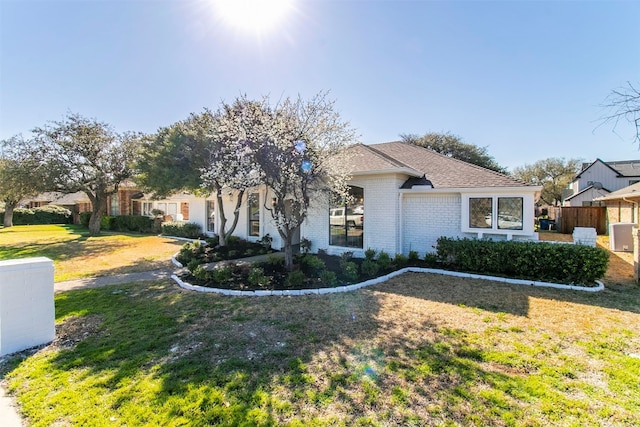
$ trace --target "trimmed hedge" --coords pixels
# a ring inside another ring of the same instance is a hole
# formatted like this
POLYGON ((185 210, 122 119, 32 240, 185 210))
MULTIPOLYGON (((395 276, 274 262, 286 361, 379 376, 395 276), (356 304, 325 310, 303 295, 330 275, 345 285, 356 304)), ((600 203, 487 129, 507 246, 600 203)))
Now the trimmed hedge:
MULTIPOLYGON (((153 218, 145 216, 133 215, 123 215, 121 216, 103 216, 101 219, 101 230, 110 231, 135 232, 148 234, 155 233, 159 233, 160 231, 153 218)), ((81 225, 88 227, 91 212, 81 212, 79 215, 81 225)))
POLYGON ((181 237, 194 239, 199 238, 202 234, 202 230, 199 224, 188 222, 166 222, 161 225, 162 230, 162 234, 169 236, 177 237, 181 237))
MULTIPOLYGON (((52 224, 69 224, 72 222, 71 211, 65 208, 55 205, 47 205, 45 206, 30 209, 26 208, 15 208, 13 215, 13 225, 19 225, 52 224)), ((4 216, 4 210, 0 210, 0 217, 4 216)))
POLYGON ((437 240, 437 251, 438 261, 458 270, 485 274, 530 279, 540 281, 550 281, 568 284, 588 285, 605 276, 609 259, 609 253, 601 248, 582 245, 560 244, 542 242, 500 241, 469 239, 457 239, 442 237, 437 240))

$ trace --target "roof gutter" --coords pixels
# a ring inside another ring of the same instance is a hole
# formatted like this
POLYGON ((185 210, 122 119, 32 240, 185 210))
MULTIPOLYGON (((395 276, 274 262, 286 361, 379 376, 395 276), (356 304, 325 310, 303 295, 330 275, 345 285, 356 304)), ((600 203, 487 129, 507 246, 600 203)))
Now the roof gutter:
POLYGON ((475 193, 479 194, 500 193, 528 192, 538 192, 542 190, 542 186, 525 186, 503 187, 499 186, 491 187, 455 187, 433 188, 426 186, 415 186, 410 189, 399 189, 400 193, 414 194, 435 193, 475 193))

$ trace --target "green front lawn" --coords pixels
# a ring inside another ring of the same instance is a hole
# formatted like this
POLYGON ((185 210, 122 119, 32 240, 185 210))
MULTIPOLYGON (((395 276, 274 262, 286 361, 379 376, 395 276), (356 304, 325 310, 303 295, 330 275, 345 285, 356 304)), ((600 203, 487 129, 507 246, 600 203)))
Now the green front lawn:
POLYGON ((73 225, 31 225, 5 228, 0 227, 0 260, 43 256, 53 260, 55 269, 54 281, 61 281, 87 277, 144 271, 170 266, 169 258, 180 249, 183 243, 168 238, 146 235, 104 232, 101 236, 90 236, 86 228, 73 225))
MULTIPOLYGON (((184 291, 168 280, 56 293, 56 342, 35 351, 28 351, 0 361, 0 374, 32 426, 325 425, 395 425, 632 426, 640 424, 640 287, 628 283, 629 263, 616 255, 616 273, 605 280, 610 289, 594 294, 537 288, 427 274, 405 274, 382 284, 348 293, 295 297, 238 298, 184 291)), ((59 267, 83 275, 137 268, 156 246, 171 254, 181 246, 157 237, 107 234, 96 238, 85 235, 82 229, 66 226, 0 228, 1 257, 49 255, 59 267), (97 268, 107 259, 106 271, 97 268)))
POLYGON ((170 280, 56 294, 57 341, 31 355, 24 355, 5 364, 6 382, 33 426, 66 425, 90 426, 267 425, 510 425, 519 426, 576 425, 640 425, 640 339, 640 293, 637 287, 594 294, 549 290, 433 275, 407 274, 380 285, 350 293, 299 297, 238 298, 181 291, 170 280))

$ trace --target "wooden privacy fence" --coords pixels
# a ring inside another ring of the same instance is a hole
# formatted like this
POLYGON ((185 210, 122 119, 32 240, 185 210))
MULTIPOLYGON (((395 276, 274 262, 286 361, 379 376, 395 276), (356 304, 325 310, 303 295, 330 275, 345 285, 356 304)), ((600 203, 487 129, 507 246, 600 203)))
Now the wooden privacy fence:
POLYGON ((560 232, 564 234, 572 234, 575 227, 591 227, 595 228, 598 235, 607 235, 607 224, 606 207, 596 206, 581 206, 579 207, 562 207, 561 210, 560 232))

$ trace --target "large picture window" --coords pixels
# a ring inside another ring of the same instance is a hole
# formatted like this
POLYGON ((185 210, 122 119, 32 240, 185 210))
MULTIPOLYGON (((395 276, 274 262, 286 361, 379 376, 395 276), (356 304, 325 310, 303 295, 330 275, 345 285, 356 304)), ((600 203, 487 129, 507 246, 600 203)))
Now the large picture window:
POLYGON ((248 211, 249 221, 249 236, 260 236, 260 216, 259 193, 250 193, 248 196, 248 205, 249 213, 248 211))
POLYGON ((333 201, 330 210, 329 222, 330 228, 330 240, 329 244, 333 246, 338 246, 359 248, 363 248, 364 214, 364 190, 359 187, 349 186, 349 197, 345 199, 336 197, 333 201))
POLYGON ((484 197, 472 198, 469 199, 469 228, 482 229, 513 230, 523 230, 523 197, 484 197))

